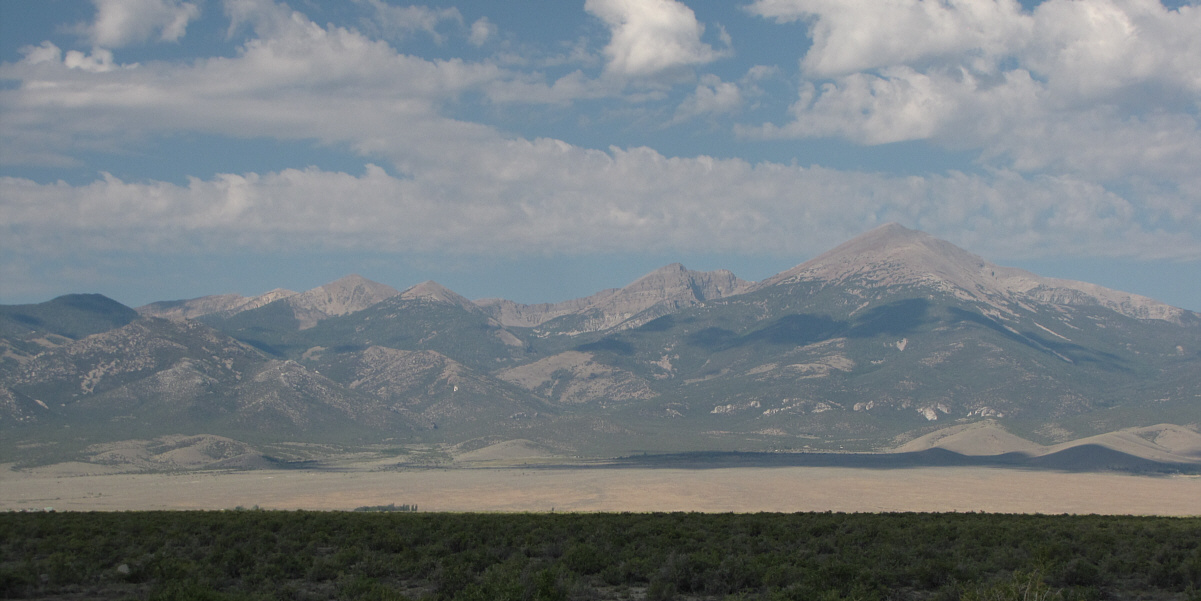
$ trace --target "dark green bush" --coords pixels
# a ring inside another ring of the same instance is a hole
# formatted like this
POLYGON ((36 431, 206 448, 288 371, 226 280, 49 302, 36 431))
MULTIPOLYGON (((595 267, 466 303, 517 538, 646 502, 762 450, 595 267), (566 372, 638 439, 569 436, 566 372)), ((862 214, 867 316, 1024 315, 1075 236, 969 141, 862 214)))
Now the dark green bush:
POLYGON ((617 590, 642 591, 651 598, 702 599, 918 599, 991 598, 1016 589, 1015 576, 1038 574, 1037 590, 1066 599, 1093 599, 1149 590, 1165 598, 1190 598, 1201 586, 1201 518, 952 514, 552 514, 436 514, 405 512, 337 513, 242 511, 234 512, 0 514, 0 598, 69 596, 104 590, 114 598, 199 599, 473 599, 611 599, 617 590))

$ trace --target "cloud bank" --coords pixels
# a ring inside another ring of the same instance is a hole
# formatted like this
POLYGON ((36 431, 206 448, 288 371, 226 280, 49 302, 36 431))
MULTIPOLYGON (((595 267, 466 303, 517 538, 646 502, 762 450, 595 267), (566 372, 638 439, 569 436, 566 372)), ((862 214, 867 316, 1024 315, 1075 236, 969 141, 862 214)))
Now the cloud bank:
POLYGON ((223 6, 231 28, 253 32, 235 53, 183 62, 120 63, 106 47, 180 39, 197 9, 190 3, 153 0, 133 17, 116 3, 99 2, 91 52, 65 50, 50 42, 25 48, 23 59, 0 65, 0 77, 14 84, 0 88, 0 160, 9 165, 70 165, 87 153, 117 152, 184 131, 227 137, 307 141, 352 151, 368 165, 360 174, 312 167, 197 175, 181 183, 105 175, 77 184, 0 177, 0 245, 7 255, 77 255, 112 251, 165 253, 323 249, 513 256, 602 252, 694 252, 807 257, 878 224, 899 220, 993 257, 1101 256, 1201 260, 1201 138, 1197 123, 1201 88, 1201 11, 1190 5, 1171 11, 1151 0, 1049 0, 1030 12, 1007 0, 895 1, 758 0, 748 10, 783 27, 807 27, 814 44, 793 61, 800 83, 784 120, 737 126, 745 138, 839 138, 867 146, 918 140, 978 155, 978 170, 896 175, 697 155, 672 157, 645 146, 594 148, 549 137, 523 136, 455 113, 468 97, 488 107, 580 103, 606 98, 632 110, 659 107, 661 127, 702 119, 733 130, 762 84, 790 67, 754 66, 737 82, 699 71, 729 54, 702 41, 704 29, 691 9, 677 1, 588 0, 584 9, 602 21, 610 37, 596 42, 599 74, 579 58, 578 68, 555 79, 516 60, 429 59, 399 51, 387 41, 416 33, 446 44, 438 26, 454 21, 465 43, 485 46, 499 36, 497 25, 481 18, 466 29, 461 13, 362 0, 382 15, 377 31, 317 23, 288 6, 263 0, 227 0, 223 6))

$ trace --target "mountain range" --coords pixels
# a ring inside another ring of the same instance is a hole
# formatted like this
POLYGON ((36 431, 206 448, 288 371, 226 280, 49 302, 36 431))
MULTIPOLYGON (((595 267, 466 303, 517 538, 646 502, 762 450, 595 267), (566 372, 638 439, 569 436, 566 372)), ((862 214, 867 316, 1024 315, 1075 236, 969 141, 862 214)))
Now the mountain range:
POLYGON ((940 430, 984 424, 1043 447, 1119 430, 1175 423, 1194 433, 1201 422, 1201 315, 1140 296, 996 265, 925 233, 889 223, 811 260, 760 282, 745 282, 727 271, 695 272, 673 263, 623 287, 560 303, 527 305, 501 299, 470 300, 432 281, 402 291, 353 275, 302 293, 278 289, 253 298, 227 294, 129 307, 98 295, 67 295, 41 304, 0 306, 0 424, 6 457, 73 452, 114 441, 205 436, 238 444, 298 442, 331 444, 454 445, 468 450, 507 440, 525 440, 567 454, 610 456, 646 451, 881 450, 911 446, 940 430))

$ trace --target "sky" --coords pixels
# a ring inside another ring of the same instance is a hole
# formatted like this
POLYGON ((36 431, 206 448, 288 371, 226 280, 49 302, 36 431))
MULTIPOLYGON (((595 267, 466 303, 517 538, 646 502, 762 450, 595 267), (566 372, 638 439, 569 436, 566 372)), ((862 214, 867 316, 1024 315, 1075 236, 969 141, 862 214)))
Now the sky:
POLYGON ((1201 0, 626 0, 471 0, 412 4, 390 0, 5 0, 0 3, 0 304, 39 302, 64 293, 99 292, 129 305, 223 293, 259 294, 277 287, 303 291, 353 273, 402 289, 431 278, 470 298, 501 297, 521 302, 556 302, 620 286, 673 261, 698 270, 729 269, 744 279, 760 281, 884 223, 895 222, 943 238, 998 264, 1133 292, 1201 312, 1201 0))

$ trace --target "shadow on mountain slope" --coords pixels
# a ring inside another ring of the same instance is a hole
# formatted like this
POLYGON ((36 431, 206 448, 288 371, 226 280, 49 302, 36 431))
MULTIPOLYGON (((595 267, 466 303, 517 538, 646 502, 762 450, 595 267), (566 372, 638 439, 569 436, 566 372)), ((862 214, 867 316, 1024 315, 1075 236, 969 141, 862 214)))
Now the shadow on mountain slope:
POLYGON ((742 335, 723 328, 711 327, 695 332, 686 338, 687 343, 712 351, 724 350, 761 343, 792 346, 804 346, 840 337, 859 338, 870 338, 882 335, 902 336, 907 335, 930 322, 930 301, 923 299, 904 299, 876 307, 853 320, 837 320, 826 315, 803 313, 784 315, 773 320, 765 326, 742 335))
POLYGON ((1017 332, 1006 327, 996 320, 982 314, 953 307, 948 307, 953 322, 969 322, 977 324, 996 332, 1010 340, 1043 353, 1051 354, 1074 363, 1085 362, 1092 363, 1108 371, 1127 371, 1123 358, 1111 353, 1090 349, 1074 343, 1053 341, 1031 331, 1017 332))
POLYGON ((1159 462, 1114 450, 1100 445, 1087 444, 1040 456, 1014 452, 997 455, 966 455, 940 448, 900 453, 765 453, 743 452, 701 452, 628 456, 597 467, 683 469, 721 469, 736 468, 809 467, 875 469, 904 469, 934 467, 976 467, 1081 472, 1125 472, 1146 475, 1201 474, 1201 464, 1159 462))

